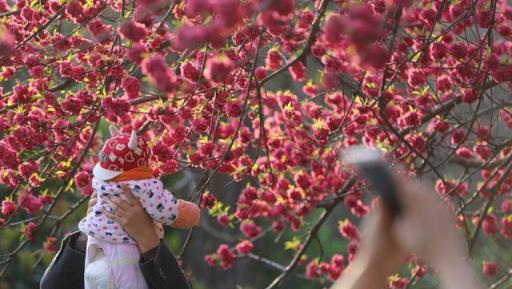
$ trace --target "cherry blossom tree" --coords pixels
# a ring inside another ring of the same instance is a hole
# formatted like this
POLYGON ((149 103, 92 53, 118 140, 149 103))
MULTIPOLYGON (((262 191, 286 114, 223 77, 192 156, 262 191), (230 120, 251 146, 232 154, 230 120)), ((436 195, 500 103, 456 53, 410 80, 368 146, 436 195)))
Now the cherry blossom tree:
MULTIPOLYGON (((0 233, 15 229, 21 238, 14 248, 0 248, 0 277, 31 243, 53 253, 64 221, 91 195, 92 168, 107 133, 101 128, 110 123, 125 132, 135 129, 151 143, 154 173, 163 176, 189 170, 201 171, 201 176, 190 196, 227 230, 238 232, 238 243, 223 244, 204 258, 207 264, 228 269, 243 257, 275 269, 275 278, 266 288, 276 288, 298 274, 325 283, 338 278, 357 250, 360 234, 354 222, 372 210, 367 185, 337 158, 344 148, 361 143, 381 149, 394 164, 401 164, 403 175, 413 175, 433 181, 437 192, 457 217, 457 229, 465 233, 469 254, 479 255, 478 243, 497 248, 480 265, 495 289, 510 278, 510 265, 495 251, 504 250, 512 237, 512 153, 512 102, 508 99, 512 77, 512 7, 503 0, 470 0, 444 1, 378 0, 360 1, 330 0, 305 1, 295 0, 120 0, 12 1, 0 0, 0 174, 1 194, 0 233), (339 222, 339 240, 348 240, 346 250, 331 256, 323 255, 318 235, 335 211, 343 211, 352 216, 339 222), (219 174, 229 175, 233 181, 246 183, 235 204, 222 202, 222 193, 208 189, 213 178, 219 174), (257 249, 260 241, 269 238, 293 253, 288 260, 277 260, 257 249), (61 214, 55 214, 57 205, 71 195, 76 202, 61 214), (295 236, 288 241, 279 238, 285 231, 295 236)), ((420 281, 428 269, 412 255, 407 274, 390 277, 389 288, 405 288, 420 281)), ((193 237, 191 230, 182 251, 193 237)))

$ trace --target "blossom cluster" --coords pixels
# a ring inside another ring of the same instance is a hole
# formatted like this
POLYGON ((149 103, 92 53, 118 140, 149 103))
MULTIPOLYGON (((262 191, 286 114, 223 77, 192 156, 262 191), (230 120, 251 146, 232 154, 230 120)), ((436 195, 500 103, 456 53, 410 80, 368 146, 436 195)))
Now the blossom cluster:
MULTIPOLYGON (((401 163, 407 174, 436 178, 435 191, 451 206, 461 228, 494 237, 512 239, 512 202, 510 198, 512 179, 507 168, 511 156, 512 103, 501 94, 512 86, 512 7, 505 1, 445 1, 247 0, 136 0, 128 7, 122 0, 0 1, 0 23, 0 183, 10 191, 1 201, 0 229, 27 216, 49 214, 55 202, 75 189, 83 196, 91 195, 92 169, 105 136, 97 126, 107 123, 119 127, 124 133, 136 128, 148 140, 152 150, 152 167, 159 177, 190 168, 229 175, 235 182, 247 182, 233 206, 224 205, 222 192, 201 192, 201 204, 221 226, 239 233, 238 244, 222 244, 205 259, 209 264, 229 268, 239 259, 258 251, 258 236, 289 231, 296 235, 314 221, 315 212, 334 204, 335 210, 345 210, 351 219, 339 222, 339 238, 349 242, 346 250, 324 260, 310 254, 300 265, 308 278, 337 278, 356 253, 360 236, 354 221, 371 211, 367 184, 360 180, 346 188, 354 172, 337 158, 342 149, 363 143, 382 150, 389 158, 401 163), (63 185, 58 191, 48 192, 47 187, 56 181, 63 185)), ((19 233, 32 240, 42 223, 24 221, 19 233)), ((44 236, 44 249, 54 252, 55 236, 44 236)), ((496 264, 489 261, 483 265, 484 274, 493 277, 496 264)), ((390 280, 391 288, 401 288, 405 280, 399 276, 390 280)), ((417 264, 410 269, 413 277, 422 267, 417 264)), ((303 239, 294 250, 302 255, 303 239)))

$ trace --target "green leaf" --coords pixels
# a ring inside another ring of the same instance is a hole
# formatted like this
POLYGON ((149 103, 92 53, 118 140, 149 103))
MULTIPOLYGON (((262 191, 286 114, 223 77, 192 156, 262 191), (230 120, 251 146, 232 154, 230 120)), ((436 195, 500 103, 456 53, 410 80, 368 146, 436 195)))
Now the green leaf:
POLYGON ((419 52, 415 54, 412 59, 411 58, 412 63, 416 63, 420 58, 422 54, 422 52, 419 52))
POLYGON ((291 241, 286 241, 284 247, 285 250, 297 250, 301 244, 301 242, 299 238, 295 236, 291 241))
POLYGON ((69 191, 71 187, 72 187, 74 182, 73 178, 71 178, 68 183, 64 191, 69 191))

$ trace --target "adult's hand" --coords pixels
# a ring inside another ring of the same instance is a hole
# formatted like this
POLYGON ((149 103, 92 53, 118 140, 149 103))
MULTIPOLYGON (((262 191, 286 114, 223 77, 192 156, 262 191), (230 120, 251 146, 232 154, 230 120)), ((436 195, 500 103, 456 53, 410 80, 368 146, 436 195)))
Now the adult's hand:
POLYGON ((482 287, 472 269, 462 237, 455 227, 454 218, 446 206, 442 204, 437 194, 432 189, 416 180, 396 177, 399 198, 404 207, 403 214, 393 222, 392 232, 401 247, 410 252, 415 253, 437 269, 443 288, 451 289, 462 288, 472 289, 482 287))
POLYGON ((414 253, 438 269, 443 288, 448 289, 462 288, 477 289, 481 287, 470 265, 464 249, 464 243, 455 228, 453 218, 446 207, 441 202, 433 190, 413 179, 400 178, 395 176, 398 197, 403 208, 402 213, 393 220, 385 208, 378 208, 365 220, 360 248, 355 258, 339 280, 334 284, 333 289, 370 289, 383 287, 387 276, 399 270, 404 256, 408 253, 414 253))
POLYGON ((90 197, 88 203, 88 207, 87 214, 89 215, 93 210, 94 205, 97 203, 97 196, 96 192, 93 192, 90 197))
POLYGON ((125 230, 135 241, 143 254, 159 245, 160 239, 156 231, 154 222, 146 212, 141 204, 133 194, 128 187, 124 186, 123 190, 126 200, 119 197, 114 196, 107 200, 108 205, 113 209, 112 213, 104 209, 104 214, 111 219, 119 223, 125 230))
POLYGON ((357 253, 350 265, 343 273, 341 278, 337 280, 331 289, 369 289, 386 287, 386 283, 387 277, 399 271, 403 260, 406 253, 392 232, 391 234, 393 223, 389 213, 379 206, 363 221, 362 230, 361 242, 357 253))

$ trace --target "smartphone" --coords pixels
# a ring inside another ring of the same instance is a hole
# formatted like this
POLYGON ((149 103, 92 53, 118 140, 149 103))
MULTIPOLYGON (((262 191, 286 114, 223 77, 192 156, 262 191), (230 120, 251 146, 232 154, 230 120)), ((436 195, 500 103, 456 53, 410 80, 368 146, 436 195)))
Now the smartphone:
POLYGON ((354 166, 361 176, 369 181, 377 194, 380 195, 385 205, 393 217, 400 215, 402 207, 396 193, 396 185, 389 170, 389 166, 382 158, 382 154, 378 151, 365 146, 354 146, 345 150, 342 155, 342 160, 347 164, 354 166))

